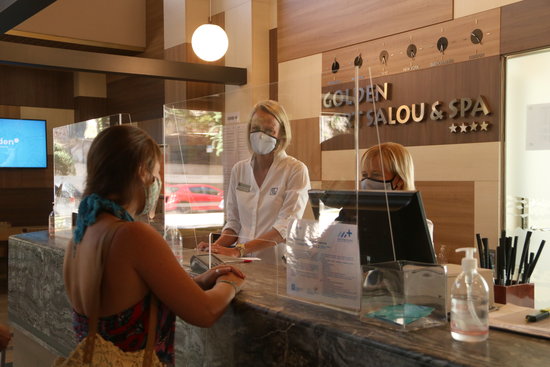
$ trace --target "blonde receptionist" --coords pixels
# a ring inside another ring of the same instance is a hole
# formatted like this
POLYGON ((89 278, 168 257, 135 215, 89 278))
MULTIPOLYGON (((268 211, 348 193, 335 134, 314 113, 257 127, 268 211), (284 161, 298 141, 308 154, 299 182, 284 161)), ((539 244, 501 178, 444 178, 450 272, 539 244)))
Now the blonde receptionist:
MULTIPOLYGON (((252 154, 251 158, 238 162, 232 169, 226 202, 227 220, 220 237, 212 244, 212 252, 235 257, 250 256, 257 256, 267 261, 275 261, 275 251, 273 247, 286 239, 288 222, 292 219, 302 217, 308 200, 308 193, 310 182, 307 168, 304 163, 286 154, 285 150, 291 142, 290 122, 284 109, 277 101, 267 100, 255 104, 250 117, 248 127, 248 143, 252 154)), ((201 242, 198 247, 202 250, 208 250, 208 243, 201 242)))

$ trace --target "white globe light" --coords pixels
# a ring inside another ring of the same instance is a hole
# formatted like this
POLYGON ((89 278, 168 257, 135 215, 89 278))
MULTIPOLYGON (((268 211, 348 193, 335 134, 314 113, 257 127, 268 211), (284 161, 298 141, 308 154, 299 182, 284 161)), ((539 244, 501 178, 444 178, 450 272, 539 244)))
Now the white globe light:
POLYGON ((203 60, 208 61, 214 61, 218 60, 224 56, 228 48, 228 38, 224 30, 217 25, 211 24, 203 24, 195 30, 192 36, 192 47, 197 56, 203 60))

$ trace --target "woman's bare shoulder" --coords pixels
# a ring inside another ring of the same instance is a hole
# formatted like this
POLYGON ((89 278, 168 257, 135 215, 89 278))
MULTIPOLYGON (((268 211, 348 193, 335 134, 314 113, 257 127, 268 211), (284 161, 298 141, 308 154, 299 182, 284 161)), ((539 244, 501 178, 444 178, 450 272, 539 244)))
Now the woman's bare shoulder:
POLYGON ((151 226, 145 223, 136 221, 137 222, 127 222, 120 226, 115 235, 114 240, 118 243, 126 244, 130 246, 134 246, 137 244, 148 247, 150 246, 154 246, 164 241, 161 235, 151 226))

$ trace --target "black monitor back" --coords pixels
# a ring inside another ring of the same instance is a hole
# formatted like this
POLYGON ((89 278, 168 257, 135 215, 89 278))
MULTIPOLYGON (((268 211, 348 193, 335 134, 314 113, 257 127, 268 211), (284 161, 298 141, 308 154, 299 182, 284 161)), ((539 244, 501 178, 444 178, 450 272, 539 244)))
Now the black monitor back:
POLYGON ((328 207, 341 208, 337 221, 352 224, 358 224, 361 264, 376 263, 397 260, 404 260, 436 264, 435 255, 427 224, 420 193, 415 191, 364 191, 324 190, 310 190, 309 194, 315 218, 319 219, 319 206, 321 202, 328 207), (391 219, 391 231, 395 248, 395 259, 391 240, 389 220, 387 212, 388 206, 391 219))

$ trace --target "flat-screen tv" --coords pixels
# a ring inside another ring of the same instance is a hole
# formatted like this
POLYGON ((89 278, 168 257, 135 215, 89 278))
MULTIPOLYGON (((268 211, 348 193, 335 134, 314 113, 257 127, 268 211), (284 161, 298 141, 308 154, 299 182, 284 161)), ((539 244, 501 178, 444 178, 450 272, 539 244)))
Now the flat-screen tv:
POLYGON ((0 118, 0 167, 5 168, 47 168, 46 120, 0 118))
POLYGON ((361 265, 398 260, 404 260, 435 264, 436 258, 427 224, 421 197, 418 191, 355 191, 333 190, 309 190, 309 196, 315 218, 319 218, 319 210, 321 202, 327 207, 340 209, 335 221, 353 224, 357 224, 360 249, 361 265))

